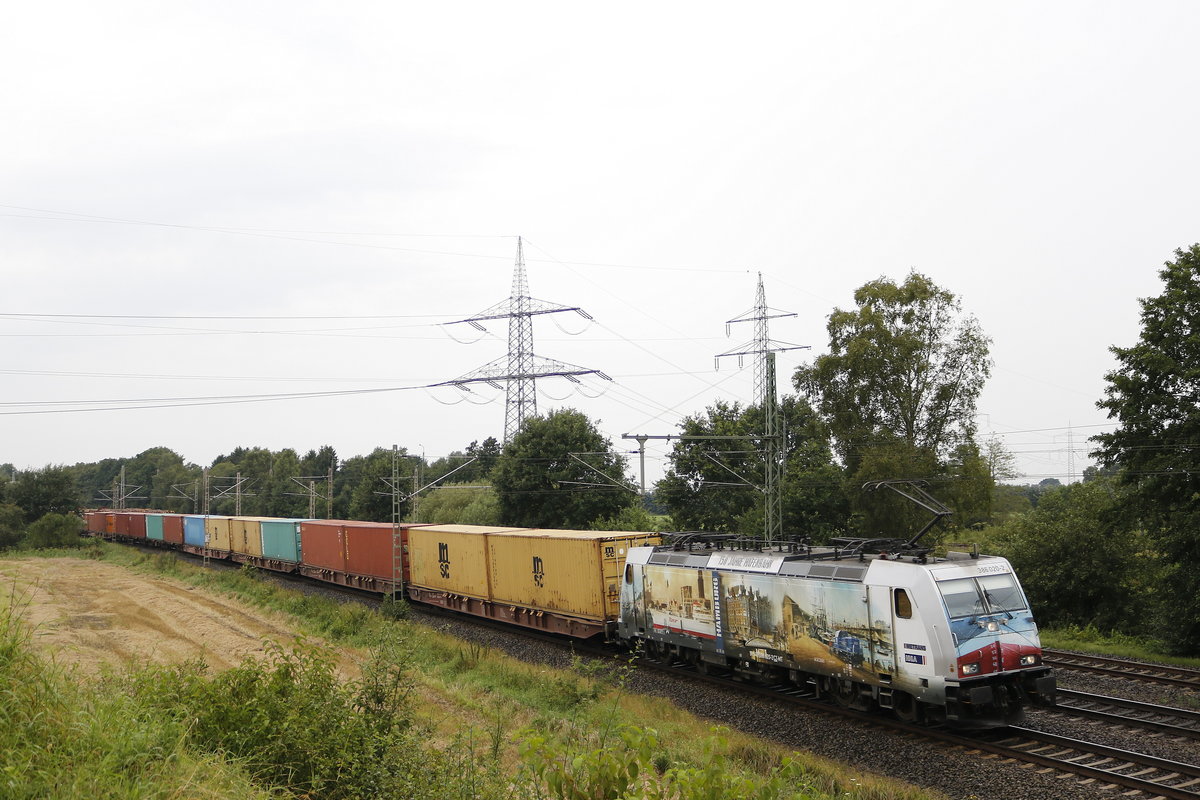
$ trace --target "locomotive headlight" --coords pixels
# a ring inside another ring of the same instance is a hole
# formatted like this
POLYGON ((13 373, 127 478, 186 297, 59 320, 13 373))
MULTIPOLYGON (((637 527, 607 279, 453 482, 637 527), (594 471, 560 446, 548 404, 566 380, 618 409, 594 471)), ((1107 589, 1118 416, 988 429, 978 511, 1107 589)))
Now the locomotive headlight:
POLYGON ((978 674, 982 665, 978 662, 974 663, 964 664, 960 665, 960 673, 965 676, 978 674))
POLYGON ((1029 654, 1020 657, 1019 662, 1021 666, 1034 666, 1040 664, 1040 656, 1036 654, 1029 654))

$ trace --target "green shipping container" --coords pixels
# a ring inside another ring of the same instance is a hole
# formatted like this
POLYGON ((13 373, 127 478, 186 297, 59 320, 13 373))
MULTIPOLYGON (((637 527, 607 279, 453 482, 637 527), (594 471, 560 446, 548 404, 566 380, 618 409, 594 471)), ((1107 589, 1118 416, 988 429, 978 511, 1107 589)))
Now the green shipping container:
POLYGON ((164 541, 163 526, 163 516, 160 514, 146 514, 146 538, 154 540, 164 541))
POLYGON ((300 520, 261 520, 262 557, 266 558, 292 562, 297 562, 301 560, 300 520))

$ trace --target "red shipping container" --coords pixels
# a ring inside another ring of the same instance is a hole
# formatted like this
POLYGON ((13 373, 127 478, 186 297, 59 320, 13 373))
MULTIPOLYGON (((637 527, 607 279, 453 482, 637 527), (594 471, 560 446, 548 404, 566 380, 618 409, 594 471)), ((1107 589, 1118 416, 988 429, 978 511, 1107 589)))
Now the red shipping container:
POLYGON ((164 514, 162 518, 163 532, 163 540, 168 543, 183 544, 183 515, 168 515, 164 514))
POLYGON ((344 537, 341 523, 337 521, 303 521, 300 526, 301 536, 301 549, 302 565, 345 572, 346 568, 344 537))
POLYGON ((146 538, 146 517, 144 513, 137 512, 129 514, 128 527, 128 535, 132 537, 146 538))
POLYGON ((127 512, 114 512, 112 515, 114 519, 114 533, 126 536, 130 536, 130 514, 127 512))
MULTIPOLYGON (((367 522, 344 522, 343 526, 346 560, 346 572, 354 574, 393 580, 393 526, 389 523, 367 522)), ((413 525, 405 523, 401 525, 402 533, 413 525)))

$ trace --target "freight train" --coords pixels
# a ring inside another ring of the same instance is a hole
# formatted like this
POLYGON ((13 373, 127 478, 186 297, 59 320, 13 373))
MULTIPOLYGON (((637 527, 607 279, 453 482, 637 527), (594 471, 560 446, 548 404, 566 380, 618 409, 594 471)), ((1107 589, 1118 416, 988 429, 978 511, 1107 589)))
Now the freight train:
POLYGON ((1029 704, 1054 704, 1055 678, 1043 664, 1036 625, 1012 568, 1004 558, 952 553, 941 559, 897 540, 842 540, 825 549, 796 542, 769 545, 720 536, 680 536, 663 545, 657 533, 547 530, 459 525, 386 524, 330 520, 295 520, 93 510, 84 514, 88 533, 109 538, 153 542, 209 558, 221 558, 385 594, 400 592, 414 601, 575 637, 603 637, 661 659, 765 682, 798 686, 847 707, 891 709, 900 718, 969 727, 1013 724, 1029 704))

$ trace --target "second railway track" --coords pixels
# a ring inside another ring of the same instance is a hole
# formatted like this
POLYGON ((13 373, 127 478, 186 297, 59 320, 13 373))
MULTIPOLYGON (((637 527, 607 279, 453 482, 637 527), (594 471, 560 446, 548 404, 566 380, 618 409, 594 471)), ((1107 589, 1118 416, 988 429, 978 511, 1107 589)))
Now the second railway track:
POLYGON ((1043 649, 1043 663, 1061 669, 1083 671, 1092 673, 1196 690, 1200 693, 1200 670, 1107 657, 1080 654, 1071 652, 1048 649, 1043 649))
POLYGON ((1143 729, 1170 736, 1200 740, 1200 711, 1190 710, 1091 693, 1059 688, 1057 708, 1043 713, 1062 713, 1087 717, 1108 723, 1143 729))

